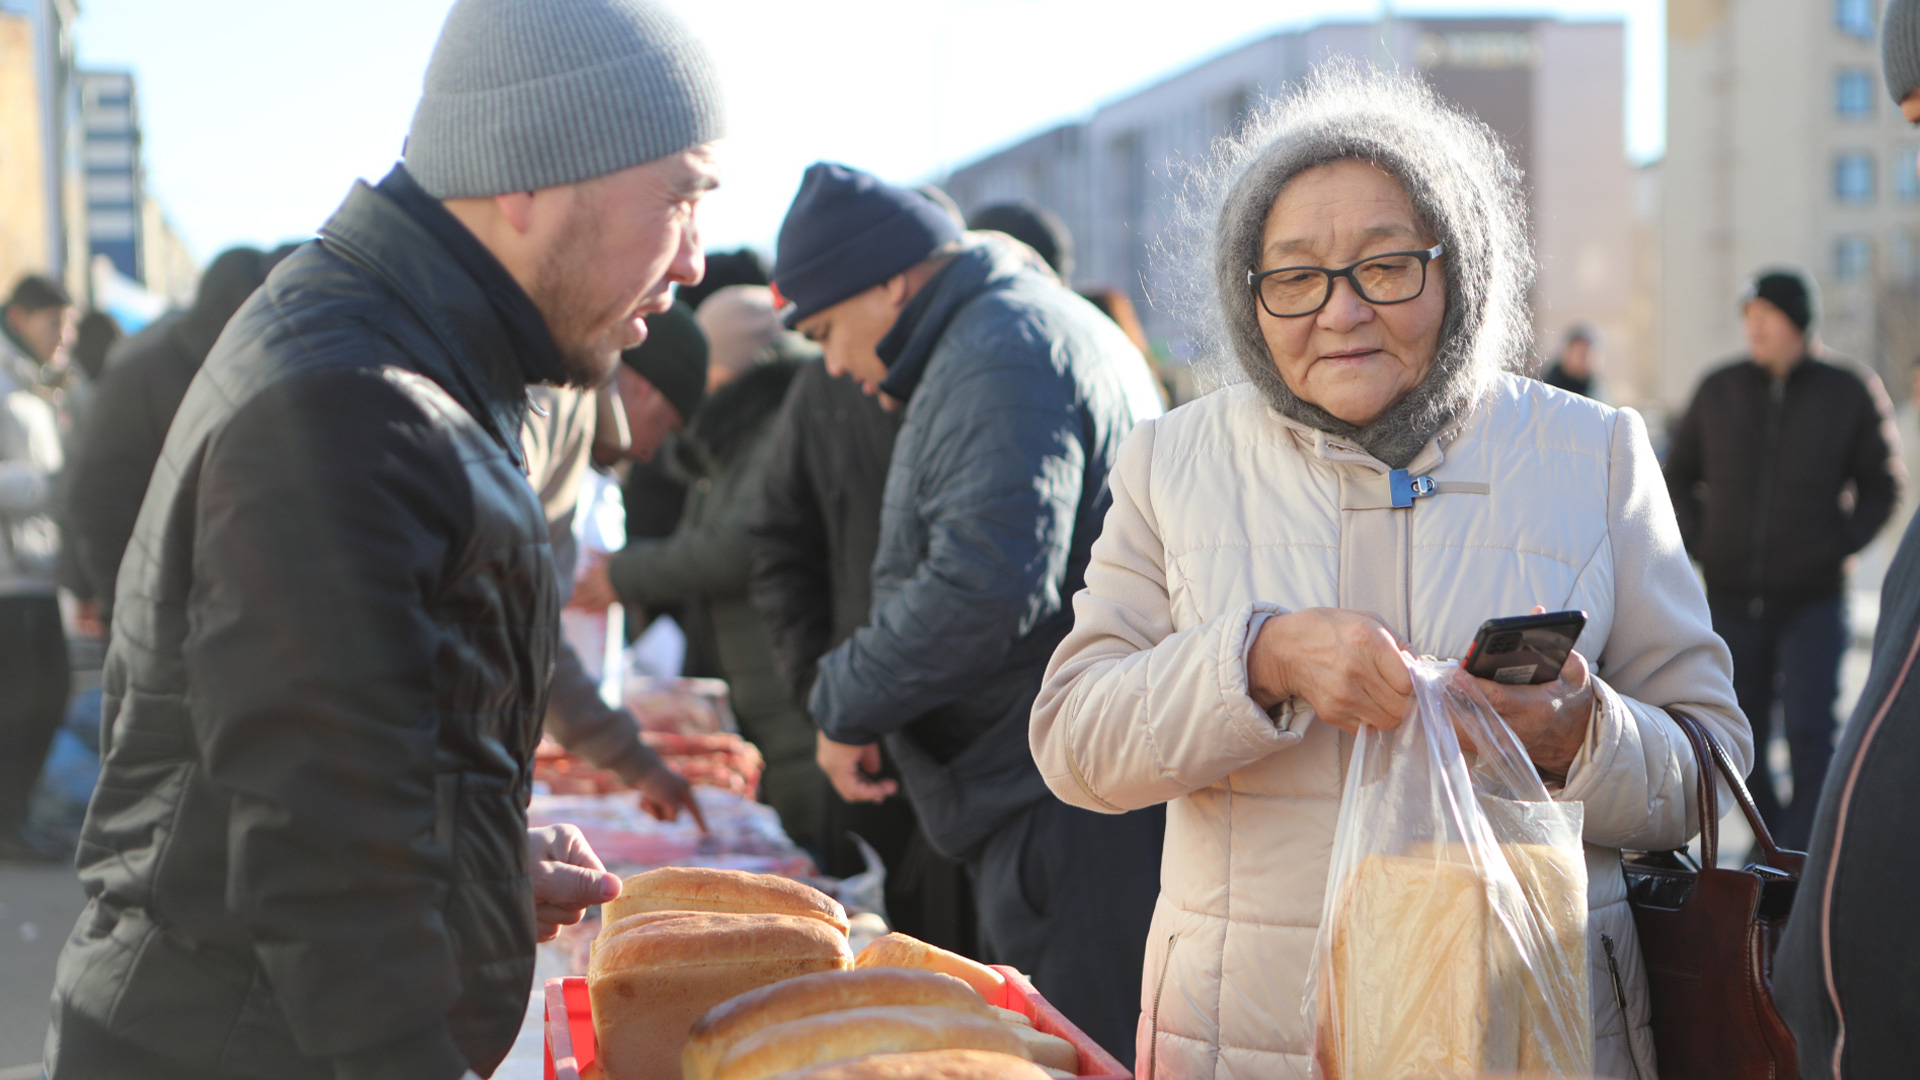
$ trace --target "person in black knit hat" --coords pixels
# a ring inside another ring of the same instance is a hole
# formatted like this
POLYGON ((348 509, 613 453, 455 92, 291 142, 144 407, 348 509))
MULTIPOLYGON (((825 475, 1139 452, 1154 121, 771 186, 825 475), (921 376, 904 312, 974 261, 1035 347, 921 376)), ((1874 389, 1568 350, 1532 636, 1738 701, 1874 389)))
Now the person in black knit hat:
POLYGON ((1715 628, 1733 653, 1735 691, 1763 749, 1778 705, 1792 761, 1790 802, 1780 797, 1762 749, 1748 781, 1763 817, 1781 845, 1798 850, 1807 844, 1816 799, 1832 752, 1839 667, 1848 637, 1844 598, 1845 561, 1873 538, 1893 512, 1902 473, 1887 396, 1873 373, 1840 358, 1816 357, 1810 332, 1816 313, 1814 293, 1801 273, 1774 269, 1757 276, 1743 295, 1743 319, 1749 354, 1708 374, 1674 431, 1664 471, 1683 539, 1704 573, 1715 628))
POLYGON ((1074 265, 1074 252, 1071 234, 1061 219, 1051 211, 1029 200, 992 204, 976 211, 968 218, 968 229, 999 231, 1031 247, 1065 284, 1071 284, 1074 265))

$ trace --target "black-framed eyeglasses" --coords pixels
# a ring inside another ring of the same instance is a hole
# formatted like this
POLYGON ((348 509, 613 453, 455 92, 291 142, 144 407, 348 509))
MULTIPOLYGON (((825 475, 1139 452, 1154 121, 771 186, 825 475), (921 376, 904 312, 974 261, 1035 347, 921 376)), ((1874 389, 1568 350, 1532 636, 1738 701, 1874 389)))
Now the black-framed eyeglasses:
POLYGON ((1330 301, 1336 279, 1346 278, 1360 299, 1377 306, 1409 302, 1424 293, 1428 263, 1444 254, 1444 244, 1437 244, 1431 249, 1383 253, 1338 269, 1310 266, 1288 266, 1262 272, 1248 271, 1247 280, 1266 312, 1277 318, 1303 317, 1317 313, 1330 301))

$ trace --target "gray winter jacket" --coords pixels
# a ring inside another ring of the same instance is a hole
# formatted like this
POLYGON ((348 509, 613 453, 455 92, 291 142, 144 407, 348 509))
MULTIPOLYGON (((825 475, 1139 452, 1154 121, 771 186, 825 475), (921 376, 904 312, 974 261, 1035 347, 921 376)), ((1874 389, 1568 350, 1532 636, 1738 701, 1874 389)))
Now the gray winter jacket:
POLYGON ((944 854, 962 857, 1021 809, 1049 795, 1027 748, 1027 719, 1048 658, 1072 622, 1067 600, 1077 590, 1110 499, 1106 480, 1119 445, 1138 420, 1160 414, 1160 401, 1141 354, 1110 319, 1032 265, 1014 244, 977 235, 912 300, 878 350, 890 369, 883 390, 908 404, 888 474, 874 574, 874 608, 869 622, 822 660, 810 703, 817 725, 835 741, 862 745, 884 738, 929 837, 944 854))

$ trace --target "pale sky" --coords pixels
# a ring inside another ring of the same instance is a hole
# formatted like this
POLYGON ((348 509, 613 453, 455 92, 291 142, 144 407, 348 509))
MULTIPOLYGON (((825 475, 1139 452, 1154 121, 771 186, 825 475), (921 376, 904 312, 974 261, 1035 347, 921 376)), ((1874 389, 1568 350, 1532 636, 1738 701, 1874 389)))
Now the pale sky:
MULTIPOLYGON (((1381 0, 907 0, 666 0, 710 46, 720 70, 730 115, 723 184, 703 211, 703 232, 711 249, 750 245, 770 253, 779 222, 806 165, 821 158, 843 161, 897 181, 917 183, 1117 98, 1248 40, 1327 18, 1372 18, 1381 0)), ((266 246, 309 235, 340 202, 355 177, 378 179, 398 157, 430 51, 451 0, 84 0, 75 36, 83 65, 132 68, 139 82, 149 185, 200 261, 237 242, 266 246)), ((1662 0, 1397 0, 1398 14, 1558 14, 1574 18, 1627 18, 1629 45, 1627 149, 1637 161, 1659 156, 1664 142, 1664 40, 1662 0)))

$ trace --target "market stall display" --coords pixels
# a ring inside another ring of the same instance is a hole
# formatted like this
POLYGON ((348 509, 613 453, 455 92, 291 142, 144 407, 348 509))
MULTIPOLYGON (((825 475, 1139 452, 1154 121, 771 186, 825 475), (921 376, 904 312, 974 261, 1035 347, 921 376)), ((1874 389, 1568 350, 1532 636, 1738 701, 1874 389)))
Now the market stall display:
MULTIPOLYGON (((946 976, 911 968, 870 967, 801 977, 784 983, 773 983, 717 1006, 690 1029, 680 1075, 690 1080, 735 1080, 739 1077, 786 1075, 759 1073, 742 1051, 750 1041, 754 1047, 815 1045, 829 1041, 823 1032, 834 1031, 840 1049, 874 1063, 904 1053, 912 1039, 926 1037, 941 1041, 940 1031, 962 1032, 947 1045, 971 1037, 993 1041, 997 1051, 1027 1065, 1030 1058, 1058 1064, 1052 1070, 1030 1063, 1028 1069, 978 1074, 993 1076, 1075 1076, 1105 1080, 1130 1080, 1130 1074, 1035 991, 1024 975, 1006 966, 991 969, 1001 982, 991 996, 972 991, 988 1009, 983 1015, 967 1004, 859 1004, 888 998, 882 982, 888 976, 942 980, 946 976), (720 1040, 709 1036, 730 1031, 737 1035, 754 1024, 744 1018, 762 1009, 768 1010, 764 1023, 715 1056, 720 1040), (854 1030, 876 1027, 892 1034, 859 1036, 854 1030), (984 1035, 972 1019, 989 1022, 997 1033, 984 1035), (1012 1012, 1026 1023, 1001 1018, 1000 1010, 1012 1012), (913 1023, 899 1018, 901 1012, 918 1019, 913 1023), (874 1021, 878 1013, 888 1014, 884 1023, 874 1021)), ((581 980, 568 978, 547 982, 547 1053, 550 1080, 621 1079, 603 1068, 596 1040, 593 1004, 581 980)), ((907 1079, 922 1075, 891 1064, 873 1075, 907 1079)), ((953 994, 951 979, 945 991, 906 991, 944 995, 942 1001, 967 1002, 953 994)), ((816 1057, 808 1071, 829 1064, 816 1057)), ((929 1076, 976 1074, 929 1072, 929 1076)))

